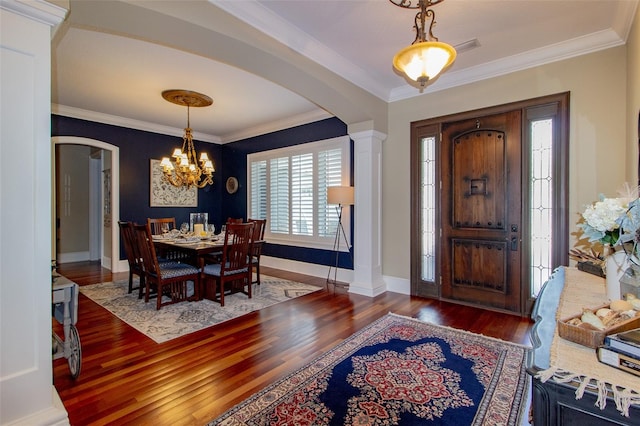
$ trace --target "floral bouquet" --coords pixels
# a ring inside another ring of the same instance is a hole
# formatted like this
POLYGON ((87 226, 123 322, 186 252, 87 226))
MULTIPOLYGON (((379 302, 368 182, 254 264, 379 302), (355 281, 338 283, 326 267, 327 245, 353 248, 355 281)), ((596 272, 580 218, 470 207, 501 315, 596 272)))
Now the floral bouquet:
POLYGON ((622 217, 628 210, 628 198, 605 198, 602 194, 599 201, 587 207, 582 216, 585 222, 578 224, 590 242, 598 241, 607 246, 613 246, 618 243, 620 236, 620 222, 617 220, 622 217))
POLYGON ((589 242, 598 241, 613 250, 620 249, 627 253, 627 259, 640 265, 637 254, 640 247, 640 209, 639 188, 625 184, 622 190, 618 191, 620 197, 614 198, 607 198, 601 195, 599 201, 587 207, 582 215, 583 222, 578 225, 583 231, 589 242))

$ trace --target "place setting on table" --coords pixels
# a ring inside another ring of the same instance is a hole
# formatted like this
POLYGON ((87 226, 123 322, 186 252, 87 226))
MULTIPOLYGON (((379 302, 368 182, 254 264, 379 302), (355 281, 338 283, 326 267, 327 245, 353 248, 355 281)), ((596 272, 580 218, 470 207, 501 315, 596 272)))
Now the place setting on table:
POLYGON ((207 225, 207 229, 204 224, 194 224, 193 231, 190 231, 189 223, 184 222, 179 229, 168 230, 168 226, 166 232, 164 226, 162 229, 162 234, 153 235, 153 242, 160 245, 194 246, 194 245, 203 246, 218 246, 224 243, 224 234, 215 235, 215 226, 212 224, 207 225))

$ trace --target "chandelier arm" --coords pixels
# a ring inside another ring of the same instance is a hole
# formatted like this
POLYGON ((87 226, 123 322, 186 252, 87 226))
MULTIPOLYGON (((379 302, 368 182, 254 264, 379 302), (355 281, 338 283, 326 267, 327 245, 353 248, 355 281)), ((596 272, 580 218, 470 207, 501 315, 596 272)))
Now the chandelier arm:
POLYGON ((196 184, 194 183, 195 186, 199 188, 203 188, 207 185, 213 184, 213 181, 210 175, 209 175, 198 184, 196 184))
MULTIPOLYGON (((426 12, 426 16, 431 18, 431 22, 429 26, 429 34, 428 32, 429 37, 429 41, 439 41, 439 39, 435 36, 434 36, 432 31, 435 24, 436 24, 435 17, 435 11, 429 8, 426 12)), ((424 20, 423 22, 423 35, 424 33, 424 20)))
POLYGON ((180 183, 174 178, 177 177, 170 172, 164 172, 164 174, 163 175, 166 181, 173 186, 180 186, 180 183))
POLYGON ((414 27, 416 31, 416 36, 412 44, 426 41, 425 36, 425 17, 424 10, 417 13, 414 18, 414 27))

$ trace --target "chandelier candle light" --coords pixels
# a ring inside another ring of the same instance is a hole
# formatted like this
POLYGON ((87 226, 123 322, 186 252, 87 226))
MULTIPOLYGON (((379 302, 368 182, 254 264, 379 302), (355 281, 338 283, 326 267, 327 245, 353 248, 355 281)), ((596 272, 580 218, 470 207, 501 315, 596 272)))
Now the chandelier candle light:
POLYGON ((400 50, 393 58, 393 67, 411 80, 419 83, 421 90, 431 80, 437 77, 442 71, 453 63, 457 55, 456 51, 451 45, 441 42, 433 35, 432 30, 435 23, 435 12, 428 8, 440 3, 445 0, 419 0, 415 6, 412 0, 388 0, 395 5, 407 9, 419 9, 414 19, 416 33, 416 37, 411 45, 400 50), (425 25, 426 17, 431 19, 427 34, 425 25))
POLYGON ((183 139, 182 149, 176 148, 172 155, 174 162, 167 157, 163 157, 160 164, 163 172, 163 179, 172 185, 178 187, 184 186, 188 188, 194 186, 202 188, 213 183, 212 175, 215 170, 212 162, 206 153, 201 153, 198 164, 196 151, 195 151, 190 123, 190 107, 204 107, 209 106, 214 102, 211 98, 203 94, 186 90, 167 90, 162 92, 162 97, 166 100, 173 103, 187 107, 187 125, 183 139))

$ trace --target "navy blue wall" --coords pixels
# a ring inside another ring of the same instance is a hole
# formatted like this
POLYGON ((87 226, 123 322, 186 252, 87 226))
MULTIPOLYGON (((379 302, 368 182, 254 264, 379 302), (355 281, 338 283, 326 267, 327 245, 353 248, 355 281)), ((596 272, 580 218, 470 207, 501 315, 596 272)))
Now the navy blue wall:
MULTIPOLYGON (((215 164, 214 184, 198 191, 198 208, 154 207, 149 206, 150 159, 160 159, 182 144, 181 138, 60 116, 52 115, 52 136, 73 136, 90 138, 118 146, 120 150, 120 219, 142 223, 149 217, 175 217, 178 224, 188 221, 190 212, 208 212, 210 220, 218 230, 227 217, 247 217, 246 181, 247 177, 246 156, 251 153, 347 135, 347 126, 336 117, 223 145, 194 141, 197 152, 206 151, 215 164), (240 189, 234 194, 228 194, 224 186, 229 176, 237 177, 240 189)), ((335 265, 335 254, 331 251, 267 244, 262 251, 265 255, 324 265, 335 265)), ((339 267, 352 268, 352 259, 347 253, 340 253, 339 267)), ((121 259, 125 258, 121 249, 121 259)))
MULTIPOLYGON (((105 142, 120 147, 120 220, 146 223, 147 217, 175 217, 178 225, 183 222, 189 222, 189 212, 208 212, 219 228, 221 214, 220 199, 224 186, 222 181, 214 173, 214 185, 198 190, 198 207, 183 208, 179 207, 150 207, 150 159, 159 159, 171 153, 173 148, 182 146, 182 137, 164 135, 54 115, 52 119, 52 136, 72 136, 89 138, 105 142)), ((193 141, 197 152, 206 151, 213 160, 216 169, 220 168, 221 160, 221 145, 193 141)))
MULTIPOLYGON (((230 195, 224 191, 222 204, 230 206, 229 216, 236 217, 245 217, 247 210, 246 190, 242 191, 247 186, 247 167, 246 156, 252 153, 312 142, 347 135, 347 125, 337 118, 331 118, 320 121, 291 128, 223 145, 223 177, 225 181, 230 176, 234 176, 239 180, 240 190, 234 194, 230 195)), ((335 265, 335 253, 331 251, 271 244, 265 244, 263 251, 265 255, 305 262, 326 265, 335 265)), ((341 252, 339 256, 339 267, 352 269, 352 257, 347 253, 341 252)), ((351 148, 351 166, 349 170, 353 170, 353 142, 351 148)), ((349 239, 353 242, 353 233, 349 239)))

